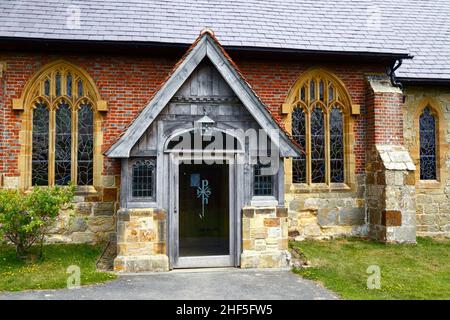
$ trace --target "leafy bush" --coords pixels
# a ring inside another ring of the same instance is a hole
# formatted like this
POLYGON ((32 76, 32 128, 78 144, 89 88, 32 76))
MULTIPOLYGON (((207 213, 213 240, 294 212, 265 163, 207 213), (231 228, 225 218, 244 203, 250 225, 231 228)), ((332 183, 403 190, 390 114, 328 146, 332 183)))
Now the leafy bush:
POLYGON ((42 246, 45 235, 48 229, 55 221, 60 210, 65 206, 71 202, 74 196, 74 186, 65 187, 43 188, 35 187, 30 192, 26 193, 16 190, 0 190, 0 237, 4 237, 16 246, 16 252, 18 257, 25 257, 28 249, 35 243, 41 243, 40 255, 42 255, 42 246))

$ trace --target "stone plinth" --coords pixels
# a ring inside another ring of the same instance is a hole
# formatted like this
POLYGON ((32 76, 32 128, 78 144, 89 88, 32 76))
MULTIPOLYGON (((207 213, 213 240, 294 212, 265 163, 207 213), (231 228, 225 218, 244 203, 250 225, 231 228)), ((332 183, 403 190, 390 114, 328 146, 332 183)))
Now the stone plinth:
POLYGON ((166 253, 166 212, 162 209, 151 208, 149 209, 123 209, 118 212, 117 233, 117 237, 118 255, 114 262, 114 270, 124 272, 161 271, 169 271, 169 265, 168 257, 166 253))
POLYGON ((242 219, 242 245, 243 251, 241 255, 241 268, 270 268, 285 267, 289 265, 290 255, 288 251, 288 227, 287 208, 281 207, 244 207, 242 219))

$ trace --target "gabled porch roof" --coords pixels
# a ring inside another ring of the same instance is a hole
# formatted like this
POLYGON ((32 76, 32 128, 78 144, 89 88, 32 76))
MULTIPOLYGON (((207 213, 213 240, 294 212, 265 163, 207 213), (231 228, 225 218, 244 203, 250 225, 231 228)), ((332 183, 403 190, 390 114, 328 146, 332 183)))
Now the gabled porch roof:
POLYGON ((242 103, 253 116, 260 126, 267 132, 271 130, 280 130, 280 135, 279 144, 280 156, 286 157, 297 156, 302 152, 297 144, 272 115, 265 104, 260 99, 229 56, 215 37, 212 31, 208 29, 204 29, 196 40, 191 46, 183 57, 175 66, 172 71, 148 103, 127 127, 121 135, 105 153, 106 156, 113 158, 128 158, 132 148, 153 122, 174 95, 200 63, 205 57, 209 58, 222 76, 235 93, 242 103))

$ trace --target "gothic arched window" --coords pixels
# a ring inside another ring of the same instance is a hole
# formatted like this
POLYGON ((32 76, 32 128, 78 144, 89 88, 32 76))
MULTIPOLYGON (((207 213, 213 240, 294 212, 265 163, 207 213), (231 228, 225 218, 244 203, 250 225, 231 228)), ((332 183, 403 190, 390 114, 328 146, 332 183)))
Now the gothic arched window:
POLYGON ((348 94, 340 83, 326 73, 322 72, 313 72, 298 81, 294 88, 293 95, 290 99, 293 106, 291 114, 291 125, 292 135, 304 152, 301 156, 292 159, 292 182, 309 184, 318 183, 344 183, 346 177, 344 126, 346 116, 350 107, 348 94))
POLYGON ((436 118, 431 111, 429 107, 426 107, 420 116, 419 121, 420 149, 420 180, 437 180, 437 146, 436 141, 437 131, 436 118))
POLYGON ((99 98, 98 93, 89 77, 77 68, 65 62, 53 64, 36 74, 25 89, 23 102, 28 120, 24 124, 30 123, 30 128, 23 131, 30 134, 23 149, 25 153, 25 159, 31 159, 30 163, 25 166, 24 186, 66 185, 71 182, 80 186, 94 185, 94 156, 97 152, 94 141, 96 109, 99 98))

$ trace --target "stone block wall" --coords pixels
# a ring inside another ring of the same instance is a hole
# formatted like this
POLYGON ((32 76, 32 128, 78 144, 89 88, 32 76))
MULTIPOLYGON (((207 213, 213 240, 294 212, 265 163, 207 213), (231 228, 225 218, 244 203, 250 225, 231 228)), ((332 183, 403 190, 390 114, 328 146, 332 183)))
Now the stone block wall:
POLYGON ((116 232, 116 214, 119 204, 119 200, 120 176, 102 176, 102 186, 91 187, 87 190, 77 190, 74 200, 70 208, 62 210, 57 218, 55 223, 52 228, 48 230, 46 241, 50 243, 95 243, 106 242, 114 239, 116 232))
POLYGON ((161 271, 169 271, 169 261, 166 252, 167 238, 166 226, 167 216, 165 210, 161 209, 151 208, 149 209, 122 209, 118 211, 117 234, 118 255, 114 261, 114 270, 122 272, 161 271))
POLYGON ((404 90, 406 96, 403 108, 404 120, 404 129, 405 145, 408 149, 417 168, 416 173, 416 205, 417 235, 422 236, 441 236, 450 237, 450 120, 450 88, 436 86, 430 87, 417 87, 407 85, 404 90), (418 129, 419 131, 418 119, 423 109, 428 106, 437 114, 438 130, 437 138, 438 150, 438 181, 420 181, 420 161, 419 140, 418 129))
POLYGON ((288 227, 287 208, 281 207, 244 207, 242 218, 242 243, 241 268, 268 268, 285 267, 289 265, 290 256, 288 252, 288 227))
POLYGON ((357 175, 356 179, 356 190, 324 190, 315 192, 295 193, 286 194, 286 202, 288 205, 288 218, 289 238, 301 241, 305 239, 324 239, 342 236, 365 236, 367 232, 365 217, 365 175, 357 175))
POLYGON ((376 145, 372 152, 368 152, 368 156, 366 164, 367 178, 366 194, 369 235, 373 239, 385 242, 416 243, 416 223, 415 210, 416 206, 415 181, 415 167, 410 157, 408 152, 403 146, 395 145, 376 145))

